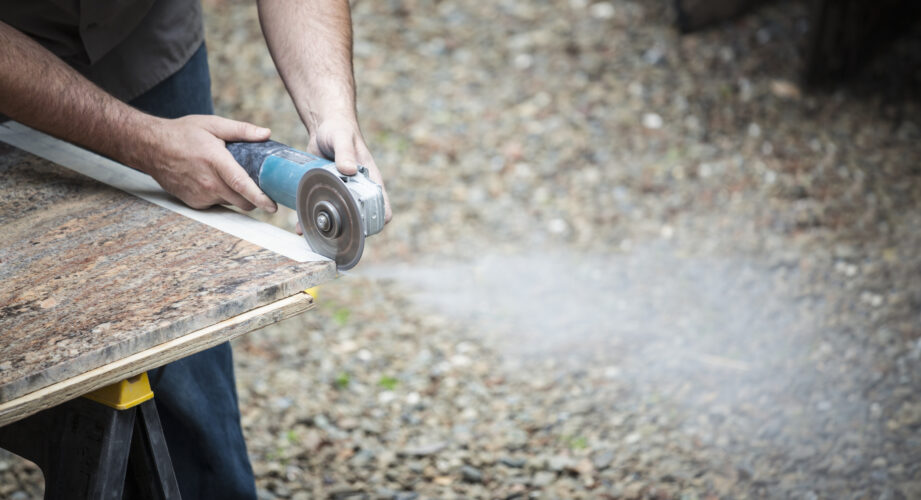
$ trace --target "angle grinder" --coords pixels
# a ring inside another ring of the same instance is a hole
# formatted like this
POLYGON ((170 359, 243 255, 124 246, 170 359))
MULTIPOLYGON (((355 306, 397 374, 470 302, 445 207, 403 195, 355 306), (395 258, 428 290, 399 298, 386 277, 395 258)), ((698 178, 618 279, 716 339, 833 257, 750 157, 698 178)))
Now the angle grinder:
POLYGON ((362 254, 365 238, 381 231, 385 223, 385 209, 382 188, 368 178, 368 169, 359 165, 357 174, 349 176, 340 173, 333 162, 273 141, 259 142, 227 142, 227 149, 269 198, 277 203, 296 210, 306 241, 315 252, 335 261, 338 268, 346 270, 356 266, 362 254))

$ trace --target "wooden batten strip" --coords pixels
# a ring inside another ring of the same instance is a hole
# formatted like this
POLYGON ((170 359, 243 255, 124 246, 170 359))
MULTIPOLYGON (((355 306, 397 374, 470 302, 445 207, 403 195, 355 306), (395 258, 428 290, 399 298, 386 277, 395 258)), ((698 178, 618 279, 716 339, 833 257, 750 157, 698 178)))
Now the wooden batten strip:
POLYGON ((8 424, 105 386, 136 375, 230 340, 243 334, 296 315, 315 307, 312 297, 306 293, 300 293, 251 310, 215 324, 190 333, 63 381, 48 386, 4 403, 0 405, 0 426, 8 424))

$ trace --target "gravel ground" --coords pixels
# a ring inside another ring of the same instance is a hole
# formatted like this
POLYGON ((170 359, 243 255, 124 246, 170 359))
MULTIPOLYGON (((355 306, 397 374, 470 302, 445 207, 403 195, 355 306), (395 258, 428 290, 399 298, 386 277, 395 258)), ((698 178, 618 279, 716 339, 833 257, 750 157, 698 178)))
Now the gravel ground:
MULTIPOLYGON (((921 257, 921 140, 919 36, 903 41, 848 88, 811 95, 795 84, 807 23, 803 4, 780 2, 715 31, 678 37, 661 2, 391 1, 354 3, 355 61, 363 129, 387 180, 395 218, 383 233, 371 238, 359 268, 322 289, 318 310, 246 336, 235 344, 244 425, 262 498, 642 498, 690 500, 742 498, 921 499, 921 257)), ((308 141, 260 40, 255 8, 249 1, 206 1, 207 30, 218 113, 271 126, 276 139, 304 148, 308 141)), ((0 498, 30 498, 40 490, 40 474, 26 462, 0 458, 0 498)), ((287 211, 270 219, 291 229, 294 215, 287 211)))

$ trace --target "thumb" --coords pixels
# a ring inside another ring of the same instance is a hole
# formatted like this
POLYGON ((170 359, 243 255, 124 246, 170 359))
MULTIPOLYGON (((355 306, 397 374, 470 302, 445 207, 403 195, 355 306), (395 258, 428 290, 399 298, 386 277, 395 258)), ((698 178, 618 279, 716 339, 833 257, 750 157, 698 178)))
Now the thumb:
POLYGON ((353 141, 349 135, 345 134, 341 134, 334 140, 334 157, 337 168, 342 174, 349 175, 353 175, 357 173, 357 152, 353 141))
POLYGON ((254 125, 246 122, 238 121, 216 116, 209 116, 203 127, 218 138, 226 142, 241 141, 251 142, 264 141, 270 137, 271 133, 270 129, 254 125))

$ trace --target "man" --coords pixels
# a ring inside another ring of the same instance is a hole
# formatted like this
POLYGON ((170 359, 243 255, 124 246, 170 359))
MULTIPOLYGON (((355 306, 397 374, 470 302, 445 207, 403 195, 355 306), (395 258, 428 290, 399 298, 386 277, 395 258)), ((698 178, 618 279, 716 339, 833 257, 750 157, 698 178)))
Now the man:
MULTIPOLYGON (((194 209, 225 203, 249 210, 258 207, 274 213, 276 206, 239 167, 224 146, 225 141, 259 141, 269 139, 270 130, 254 125, 213 116, 199 0, 93 0, 15 0, 0 5, 0 114, 107 156, 151 175, 161 186, 194 209)), ((369 167, 371 178, 383 186, 381 176, 360 132, 356 116, 351 47, 351 22, 348 0, 259 0, 258 9, 264 36, 283 81, 310 136, 309 150, 335 160, 339 172, 354 175, 359 164, 369 167)), ((226 344, 152 371, 151 382, 183 498, 255 498, 253 475, 240 428, 230 346, 226 344)))

